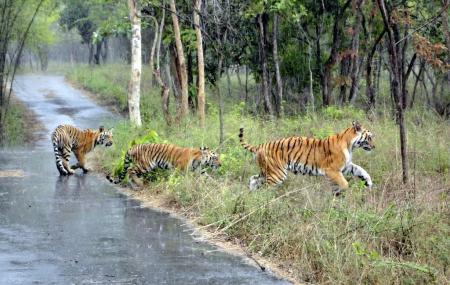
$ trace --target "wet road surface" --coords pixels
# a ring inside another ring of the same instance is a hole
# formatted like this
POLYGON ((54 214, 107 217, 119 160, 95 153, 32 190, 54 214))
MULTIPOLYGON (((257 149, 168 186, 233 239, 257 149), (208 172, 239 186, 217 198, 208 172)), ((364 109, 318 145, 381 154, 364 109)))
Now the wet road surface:
POLYGON ((51 131, 60 123, 74 124, 81 127, 97 127, 117 119, 107 111, 80 95, 79 91, 67 85, 61 76, 30 75, 18 77, 15 87, 16 95, 36 113, 46 129, 42 134, 42 139, 31 149, 0 150, 0 172, 14 174, 9 177, 0 177, 0 284, 287 284, 249 264, 241 258, 223 252, 208 244, 194 241, 187 225, 167 214, 141 207, 138 202, 126 198, 101 177, 94 174, 84 175, 80 173, 70 177, 59 177, 55 164, 49 137, 51 131))

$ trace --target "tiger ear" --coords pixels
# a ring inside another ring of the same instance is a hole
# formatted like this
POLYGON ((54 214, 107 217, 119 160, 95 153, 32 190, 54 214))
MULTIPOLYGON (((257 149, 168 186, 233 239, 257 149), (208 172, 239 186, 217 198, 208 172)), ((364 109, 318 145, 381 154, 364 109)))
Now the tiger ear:
POLYGON ((352 124, 354 130, 358 132, 361 131, 362 127, 361 129, 361 124, 359 122, 355 121, 353 121, 352 124))
POLYGON ((209 148, 205 146, 201 146, 203 147, 200 147, 200 149, 202 153, 206 153, 209 149, 209 148))
POLYGON ((103 132, 104 130, 104 126, 100 126, 99 129, 100 132, 103 132))

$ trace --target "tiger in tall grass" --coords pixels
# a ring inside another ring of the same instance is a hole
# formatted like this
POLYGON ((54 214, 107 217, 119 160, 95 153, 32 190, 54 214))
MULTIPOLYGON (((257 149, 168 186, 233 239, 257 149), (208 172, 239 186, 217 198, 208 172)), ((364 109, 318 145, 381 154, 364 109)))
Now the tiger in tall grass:
POLYGON ((241 145, 247 150, 255 154, 257 163, 261 171, 259 175, 255 175, 251 177, 249 185, 250 190, 256 189, 265 183, 269 185, 280 185, 287 177, 288 171, 298 174, 318 176, 326 176, 332 183, 333 192, 337 195, 343 190, 348 189, 348 183, 344 176, 346 174, 359 177, 364 181, 366 186, 371 188, 372 184, 372 180, 367 171, 352 162, 352 153, 354 149, 359 147, 367 151, 370 151, 375 148, 372 138, 373 134, 369 131, 365 129, 357 122, 353 122, 352 126, 339 133, 320 139, 296 136, 282 139, 261 144, 257 146, 252 146, 244 141, 244 128, 240 129, 239 137, 241 145))
POLYGON ((221 164, 218 155, 206 147, 196 148, 187 148, 181 147, 171 144, 159 144, 150 143, 146 144, 138 144, 130 148, 126 153, 124 160, 124 168, 115 180, 108 174, 107 179, 111 182, 116 184, 122 181, 128 173, 130 181, 139 187, 143 187, 143 183, 140 177, 144 174, 149 172, 157 168, 164 169, 169 169, 176 168, 182 171, 194 171, 198 168, 208 166, 214 169, 219 168, 221 164))
POLYGON ((107 130, 101 125, 98 130, 88 129, 83 130, 70 125, 59 125, 54 131, 51 136, 56 161, 56 165, 60 175, 72 175, 76 169, 81 168, 85 174, 88 170, 85 165, 86 162, 85 155, 99 145, 105 145, 107 148, 113 144, 113 139, 112 130, 107 130), (69 159, 72 152, 73 151, 78 162, 75 165, 69 166, 69 159))

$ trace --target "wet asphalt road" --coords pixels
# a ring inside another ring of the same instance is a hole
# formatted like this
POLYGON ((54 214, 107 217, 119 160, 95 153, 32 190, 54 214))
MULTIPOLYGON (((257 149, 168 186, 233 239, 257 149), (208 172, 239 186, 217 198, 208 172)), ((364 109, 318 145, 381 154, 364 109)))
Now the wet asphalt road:
POLYGON ((55 164, 49 137, 52 130, 60 123, 74 124, 81 127, 97 127, 101 124, 106 125, 116 119, 107 111, 80 95, 79 91, 67 85, 61 76, 30 75, 17 77, 15 92, 37 115, 46 128, 36 146, 30 149, 0 150, 0 172, 13 171, 20 177, 0 177, 0 284, 282 284, 286 283, 248 264, 241 258, 227 254, 210 245, 194 241, 188 226, 164 213, 141 207, 138 202, 126 198, 101 177, 94 174, 84 175, 80 173, 70 177, 59 177, 55 164))

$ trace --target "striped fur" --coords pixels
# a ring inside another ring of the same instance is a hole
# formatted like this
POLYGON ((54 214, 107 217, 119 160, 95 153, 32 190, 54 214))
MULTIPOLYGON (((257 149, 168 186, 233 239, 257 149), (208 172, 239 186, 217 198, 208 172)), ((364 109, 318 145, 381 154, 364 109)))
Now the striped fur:
POLYGON ((112 139, 112 130, 106 130, 101 126, 98 130, 88 129, 82 130, 70 125, 59 125, 54 131, 51 136, 56 162, 57 168, 61 175, 69 175, 73 174, 75 169, 81 168, 85 174, 88 170, 85 166, 85 155, 99 145, 111 146, 113 142, 112 139), (73 151, 78 161, 76 165, 69 166, 69 159, 72 151, 73 151))
POLYGON ((298 174, 319 176, 325 176, 330 180, 333 185, 333 191, 337 194, 342 190, 348 188, 348 183, 343 174, 348 174, 359 177, 365 181, 366 186, 372 187, 372 180, 368 173, 361 167, 352 163, 352 152, 355 148, 360 147, 367 151, 371 151, 375 147, 372 141, 373 136, 371 132, 362 128, 359 123, 353 122, 352 127, 348 128, 337 134, 332 135, 324 139, 319 139, 304 137, 290 137, 253 146, 244 141, 244 131, 241 127, 239 137, 241 145, 247 150, 255 154, 257 163, 261 171, 259 175, 255 175, 251 177, 249 186, 251 190, 255 189, 266 183, 269 185, 280 185, 287 177, 288 171, 298 174))
POLYGON ((204 166, 209 166, 216 169, 221 165, 217 154, 205 147, 199 148, 186 148, 180 147, 170 144, 138 144, 129 149, 126 154, 124 160, 124 166, 122 171, 116 179, 109 176, 106 177, 109 181, 116 184, 122 181, 128 173, 130 181, 140 186, 144 185, 139 177, 151 171, 156 168, 167 169, 176 168, 183 171, 193 171, 204 166))

